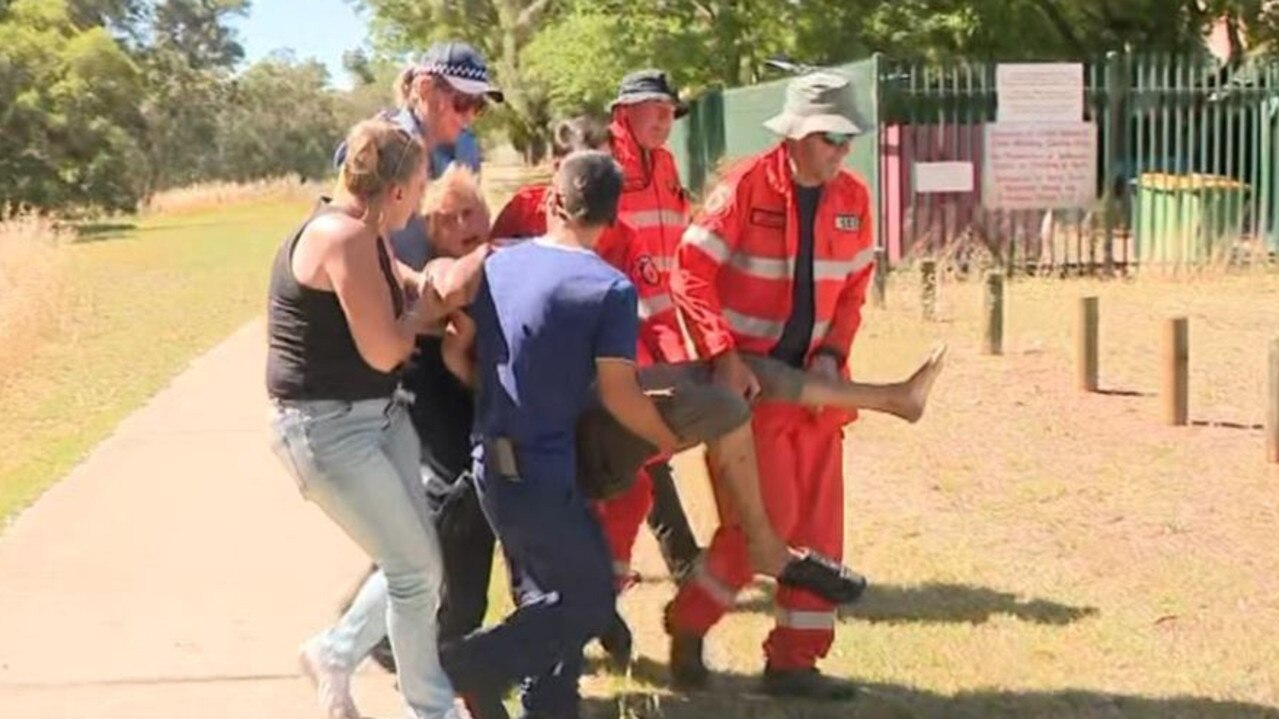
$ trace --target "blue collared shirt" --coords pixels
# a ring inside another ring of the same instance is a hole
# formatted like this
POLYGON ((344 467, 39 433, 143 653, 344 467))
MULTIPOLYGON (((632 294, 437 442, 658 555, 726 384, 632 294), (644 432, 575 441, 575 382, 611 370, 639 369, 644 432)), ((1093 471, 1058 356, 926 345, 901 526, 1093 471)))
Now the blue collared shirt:
MULTIPOLYGON (((453 161, 462 164, 479 174, 482 161, 482 156, 477 138, 470 129, 465 128, 455 144, 437 145, 431 153, 428 172, 432 179, 438 178, 453 161)), ((392 234, 391 241, 397 258, 414 269, 421 269, 431 257, 425 224, 420 214, 415 214, 405 228, 392 234)), ((424 127, 415 114, 405 107, 395 111, 386 110, 377 116, 395 123, 420 140, 425 136, 424 127)), ((345 158, 346 144, 344 140, 334 153, 334 167, 340 168, 345 158)))

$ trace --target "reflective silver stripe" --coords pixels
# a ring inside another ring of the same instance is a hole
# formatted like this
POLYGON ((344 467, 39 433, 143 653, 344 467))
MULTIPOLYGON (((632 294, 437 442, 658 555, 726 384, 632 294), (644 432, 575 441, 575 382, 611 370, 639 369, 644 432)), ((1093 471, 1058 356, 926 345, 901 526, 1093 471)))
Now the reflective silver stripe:
POLYGON ((853 260, 814 260, 814 277, 815 281, 831 280, 844 281, 852 271, 853 260))
POLYGON ((830 320, 822 320, 814 322, 811 338, 813 342, 820 343, 825 337, 830 328, 831 322, 830 320))
POLYGON ((683 235, 682 241, 695 247, 709 255, 720 264, 728 259, 730 252, 727 243, 720 237, 714 233, 698 225, 693 224, 688 226, 683 235))
POLYGON ((755 337, 769 339, 775 339, 781 336, 784 326, 784 322, 770 320, 749 315, 725 308, 723 312, 725 318, 733 330, 738 333, 755 337))
POLYGON ((766 280, 785 280, 791 277, 793 273, 793 260, 781 258, 766 258, 738 252, 729 257, 729 264, 736 269, 744 273, 766 280))
POLYGON ((648 297, 640 297, 638 303, 638 315, 640 319, 647 319, 655 315, 672 308, 673 302, 669 294, 664 293, 648 297))
POLYGON ((843 281, 853 274, 867 267, 875 259, 875 252, 873 248, 869 248, 860 252, 850 260, 815 260, 814 265, 814 280, 836 280, 843 281))
POLYGON ((660 271, 665 272, 670 272, 673 268, 674 264, 674 260, 672 257, 664 256, 650 256, 650 259, 655 267, 660 271))
POLYGON ((865 268, 874 262, 876 251, 874 247, 870 247, 863 250, 854 257, 850 273, 857 272, 865 268))
POLYGON ((794 629, 805 630, 822 630, 833 631, 836 623, 836 615, 834 611, 810 611, 790 610, 780 608, 776 610, 776 622, 778 626, 794 629))
POLYGON ((658 209, 626 213, 622 214, 622 219, 637 229, 662 226, 673 226, 681 228, 688 224, 688 217, 683 213, 666 209, 658 209))
POLYGON ((695 584, 709 595, 712 600, 723 607, 728 608, 733 607, 736 601, 736 592, 729 586, 709 573, 703 561, 699 560, 693 572, 692 579, 695 584))

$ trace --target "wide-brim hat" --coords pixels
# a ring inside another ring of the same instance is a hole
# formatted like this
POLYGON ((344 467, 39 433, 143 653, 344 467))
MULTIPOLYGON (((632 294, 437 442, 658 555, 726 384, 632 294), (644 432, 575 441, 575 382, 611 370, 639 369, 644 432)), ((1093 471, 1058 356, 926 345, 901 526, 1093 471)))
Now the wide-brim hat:
POLYGON ((675 117, 680 118, 688 114, 689 108, 680 98, 677 90, 663 71, 655 69, 643 69, 628 74, 621 80, 617 97, 607 106, 610 112, 618 106, 629 105, 649 101, 664 101, 672 103, 675 108, 675 117))
POLYGON ((419 72, 443 78, 456 92, 475 96, 482 95, 497 103, 504 103, 504 93, 491 82, 487 66, 481 53, 468 43, 457 41, 447 41, 434 44, 423 53, 417 64, 419 72))
POLYGON ((854 106, 849 79, 841 74, 829 71, 817 71, 793 79, 787 86, 785 103, 782 112, 763 123, 767 129, 786 138, 799 139, 811 134, 828 132, 850 135, 862 135, 865 131, 858 118, 858 113, 854 106))

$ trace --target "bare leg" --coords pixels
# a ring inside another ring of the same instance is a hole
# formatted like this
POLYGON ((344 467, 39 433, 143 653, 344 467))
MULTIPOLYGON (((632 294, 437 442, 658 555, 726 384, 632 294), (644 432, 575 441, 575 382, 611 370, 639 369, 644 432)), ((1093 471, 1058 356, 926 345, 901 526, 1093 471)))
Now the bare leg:
POLYGON ((748 545, 748 552, 754 572, 770 576, 778 576, 792 557, 792 552, 784 541, 777 535, 770 522, 763 504, 751 423, 746 423, 707 443, 708 458, 727 500, 736 512, 748 545))
POLYGON ((861 409, 891 414, 912 423, 917 422, 923 415, 931 389, 943 366, 946 349, 945 344, 935 348, 927 360, 906 381, 886 384, 863 383, 854 381, 832 381, 809 376, 805 377, 799 400, 799 404, 847 409, 861 409))

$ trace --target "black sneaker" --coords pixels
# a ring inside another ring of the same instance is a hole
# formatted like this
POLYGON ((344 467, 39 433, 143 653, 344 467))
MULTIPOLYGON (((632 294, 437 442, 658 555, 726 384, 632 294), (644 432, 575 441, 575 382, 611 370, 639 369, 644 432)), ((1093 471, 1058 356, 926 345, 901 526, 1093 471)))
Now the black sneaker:
POLYGON ((687 634, 675 634, 670 636, 670 653, 669 664, 673 687, 687 690, 705 688, 708 683, 710 674, 703 660, 703 637, 687 634))
POLYGON ((778 584, 808 591, 835 605, 841 605, 853 603, 861 597, 867 586, 867 580, 862 576, 833 560, 810 549, 805 549, 801 557, 791 559, 777 578, 778 584))
POLYGON ((857 693, 856 686, 850 681, 831 677, 823 674, 816 668, 789 670, 777 670, 766 667, 762 683, 762 692, 774 696, 801 698, 831 701, 849 700, 855 697, 857 693))
POLYGON ((633 637, 628 625, 619 613, 615 613, 609 627, 599 638, 600 644, 608 655, 610 664, 615 671, 622 672, 631 664, 633 648, 633 637))

